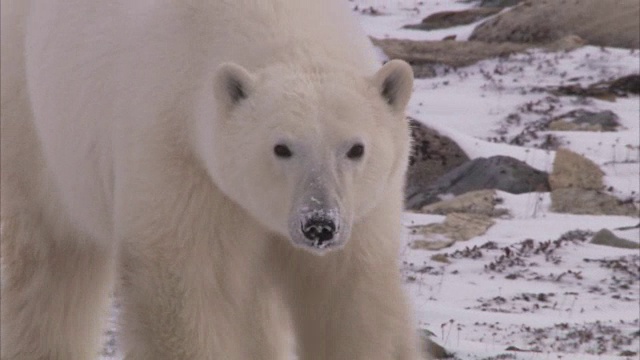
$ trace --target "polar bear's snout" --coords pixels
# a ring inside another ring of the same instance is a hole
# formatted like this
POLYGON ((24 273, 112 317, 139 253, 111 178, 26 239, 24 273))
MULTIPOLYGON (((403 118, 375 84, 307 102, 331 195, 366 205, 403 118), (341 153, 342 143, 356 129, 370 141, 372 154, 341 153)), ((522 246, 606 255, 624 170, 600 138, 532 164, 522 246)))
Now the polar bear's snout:
POLYGON ((301 223, 301 230, 306 239, 313 242, 314 246, 321 248, 329 244, 337 233, 338 229, 336 225, 336 221, 330 217, 320 215, 307 218, 304 222, 301 223))
POLYGON ((340 248, 346 244, 350 237, 350 232, 352 221, 347 205, 335 189, 339 188, 338 183, 332 176, 327 176, 333 172, 327 170, 321 171, 308 171, 302 180, 298 181, 298 186, 294 194, 288 218, 288 231, 289 239, 293 245, 320 256, 340 248))
POLYGON ((331 249, 341 246, 346 240, 345 226, 342 226, 341 215, 338 207, 312 206, 321 204, 314 203, 315 198, 311 196, 311 206, 304 206, 292 214, 292 225, 290 229, 290 235, 294 245, 301 247, 312 252, 322 254, 331 249))
POLYGON ((332 201, 323 196, 306 196, 304 200, 292 209, 289 220, 289 236, 294 246, 298 247, 319 255, 325 254, 327 252, 341 247, 348 241, 350 233, 350 220, 344 217, 344 209, 341 208, 336 201, 332 201))

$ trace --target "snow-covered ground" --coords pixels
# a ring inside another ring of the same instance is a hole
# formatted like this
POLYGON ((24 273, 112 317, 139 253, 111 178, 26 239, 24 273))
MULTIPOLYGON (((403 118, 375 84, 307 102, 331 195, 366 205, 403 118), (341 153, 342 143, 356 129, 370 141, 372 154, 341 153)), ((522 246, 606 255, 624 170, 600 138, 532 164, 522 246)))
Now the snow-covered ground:
MULTIPOLYGON (((436 252, 405 247, 402 254, 403 271, 421 328, 432 332, 435 339, 458 359, 638 359, 640 350, 640 252, 590 244, 591 234, 603 228, 614 229, 638 224, 638 218, 614 216, 587 216, 552 213, 548 194, 515 195, 499 192, 504 207, 510 210, 513 218, 500 220, 484 235, 436 252)), ((495 141, 500 135, 507 139, 518 134, 529 124, 544 116, 557 116, 578 108, 594 111, 611 110, 619 116, 622 128, 615 132, 539 132, 555 135, 563 146, 592 159, 605 173, 605 182, 617 196, 638 200, 640 189, 640 98, 636 96, 609 101, 568 96, 550 98, 548 92, 535 90, 544 87, 574 84, 586 85, 640 72, 640 56, 638 51, 587 46, 574 51, 556 53, 533 50, 506 58, 487 60, 465 68, 442 72, 435 78, 416 80, 409 115, 455 140, 471 157, 509 155, 542 170, 551 171, 555 152, 536 148, 535 140, 523 146, 513 146, 504 141, 495 141), (510 114, 519 114, 521 121, 515 125, 505 121, 510 114), (523 110, 532 108, 540 107, 541 112, 523 110)), ((466 40, 476 24, 442 30, 426 31, 400 29, 403 25, 417 23, 431 13, 446 10, 460 10, 473 5, 450 0, 426 1, 391 1, 355 0, 353 5, 366 31, 373 37, 421 40, 439 40, 449 35, 457 35, 458 40, 466 40)), ((409 214, 404 219, 407 226, 443 222, 444 216, 409 214)), ((640 229, 613 231, 619 236, 639 242, 640 229)), ((408 231, 405 240, 409 244, 411 237, 408 231)))

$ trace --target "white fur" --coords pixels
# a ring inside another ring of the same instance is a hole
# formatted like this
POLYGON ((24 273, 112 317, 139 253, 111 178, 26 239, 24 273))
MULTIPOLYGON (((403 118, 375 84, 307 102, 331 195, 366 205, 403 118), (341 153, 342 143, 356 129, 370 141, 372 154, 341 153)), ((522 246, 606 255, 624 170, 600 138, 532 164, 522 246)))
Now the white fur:
POLYGON ((402 115, 412 89, 409 65, 394 61, 378 71, 367 39, 351 18, 343 0, 309 1, 288 0, 178 1, 2 0, 2 251, 3 261, 1 359, 87 359, 95 354, 102 318, 114 278, 118 273, 126 359, 279 359, 287 355, 283 339, 289 319, 301 359, 418 359, 417 343, 397 268, 403 181, 408 147, 408 130, 402 115), (310 203, 341 221, 334 249, 312 249, 297 240, 294 223, 310 203), (295 156, 285 160, 273 156, 273 146, 281 142, 291 147, 295 156), (239 81, 247 97, 235 102, 227 80, 239 81), (344 156, 355 143, 365 145, 364 157, 355 161, 344 156))

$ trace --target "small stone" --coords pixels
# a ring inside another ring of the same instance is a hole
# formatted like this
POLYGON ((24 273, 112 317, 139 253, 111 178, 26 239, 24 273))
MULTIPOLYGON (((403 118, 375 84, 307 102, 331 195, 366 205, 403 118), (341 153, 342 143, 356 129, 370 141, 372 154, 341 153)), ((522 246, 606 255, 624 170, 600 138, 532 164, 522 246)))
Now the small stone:
POLYGON ((446 263, 447 264, 451 263, 451 262, 446 254, 435 254, 431 256, 431 260, 442 263, 446 263))
POLYGON ((614 233, 607 229, 602 229, 596 233, 591 240, 591 243, 594 244, 613 247, 619 248, 636 249, 640 248, 640 244, 629 240, 618 237, 614 233))
POLYGON ((557 96, 568 96, 591 97, 603 100, 614 102, 617 97, 626 97, 630 94, 640 94, 640 74, 634 74, 625 76, 606 82, 596 82, 584 87, 578 84, 574 84, 555 87, 550 87, 548 91, 557 96))
POLYGON ((447 359, 452 358, 452 355, 445 350, 446 349, 431 339, 432 336, 428 335, 426 331, 423 331, 420 335, 422 342, 422 348, 423 354, 427 356, 427 359, 447 359))
POLYGON ((549 123, 548 128, 551 131, 600 131, 600 129, 587 129, 581 128, 581 126, 572 122, 566 121, 563 119, 556 119, 558 120, 553 120, 549 123))
POLYGON ((579 125, 594 126, 598 126, 604 131, 615 131, 619 124, 618 116, 610 110, 601 111, 601 112, 580 111, 578 110, 574 117, 573 122, 579 125))
POLYGON ((423 207, 419 212, 440 215, 445 215, 456 212, 459 213, 466 213, 479 214, 491 217, 497 217, 510 214, 507 209, 496 209, 496 205, 498 200, 495 190, 479 190, 466 193, 449 200, 442 201, 423 207))
POLYGON ((451 246, 456 241, 443 236, 438 239, 437 237, 433 237, 428 240, 415 240, 408 245, 413 250, 439 250, 451 246))
POLYGON ((500 8, 509 7, 517 5, 523 1, 524 0, 482 0, 481 4, 479 5, 482 7, 496 7, 500 8))
POLYGON ((431 78, 436 77, 437 73, 434 65, 426 63, 419 63, 417 64, 411 64, 412 69, 414 74, 414 78, 418 79, 431 78))
POLYGON ((465 241, 481 235, 485 234, 488 229, 496 223, 488 216, 476 214, 450 213, 445 219, 443 223, 412 227, 415 231, 415 234, 423 238, 415 240, 409 246, 414 249, 438 250, 450 246, 457 241, 465 241))
POLYGON ((640 74, 634 74, 622 77, 615 80, 610 84, 609 89, 617 94, 621 95, 625 95, 628 93, 636 94, 640 94, 640 74))

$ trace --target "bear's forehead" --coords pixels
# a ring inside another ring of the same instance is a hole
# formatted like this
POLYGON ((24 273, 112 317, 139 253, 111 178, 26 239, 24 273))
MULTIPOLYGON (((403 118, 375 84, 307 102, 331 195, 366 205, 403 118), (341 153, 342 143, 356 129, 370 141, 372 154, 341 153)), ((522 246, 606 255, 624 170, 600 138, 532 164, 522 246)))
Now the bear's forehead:
POLYGON ((256 101, 257 111, 277 122, 295 122, 302 118, 315 121, 330 126, 335 122, 338 127, 345 122, 361 124, 377 120, 373 113, 376 93, 371 89, 371 85, 364 76, 360 76, 344 71, 316 71, 308 72, 298 69, 287 69, 283 67, 276 70, 261 74, 257 87, 256 101))
POLYGON ((323 89, 338 88, 352 89, 360 86, 364 83, 365 75, 360 75, 352 69, 347 69, 314 65, 306 66, 275 66, 263 70, 260 77, 265 85, 269 87, 278 87, 294 91, 322 91, 323 89))
POLYGON ((341 112, 349 110, 350 108, 357 107, 366 102, 367 92, 365 87, 355 81, 348 82, 343 79, 339 79, 324 77, 288 76, 287 78, 277 79, 271 79, 264 82, 262 88, 257 90, 264 92, 267 99, 273 103, 280 106, 289 104, 293 106, 312 107, 316 106, 334 109, 341 112))
POLYGON ((294 122, 300 119, 317 121, 328 125, 335 121, 342 122, 347 119, 351 122, 361 122, 372 118, 371 107, 365 97, 350 89, 344 87, 329 86, 322 88, 298 89, 282 88, 277 91, 269 92, 268 96, 257 104, 259 112, 278 121, 289 119, 294 122))

